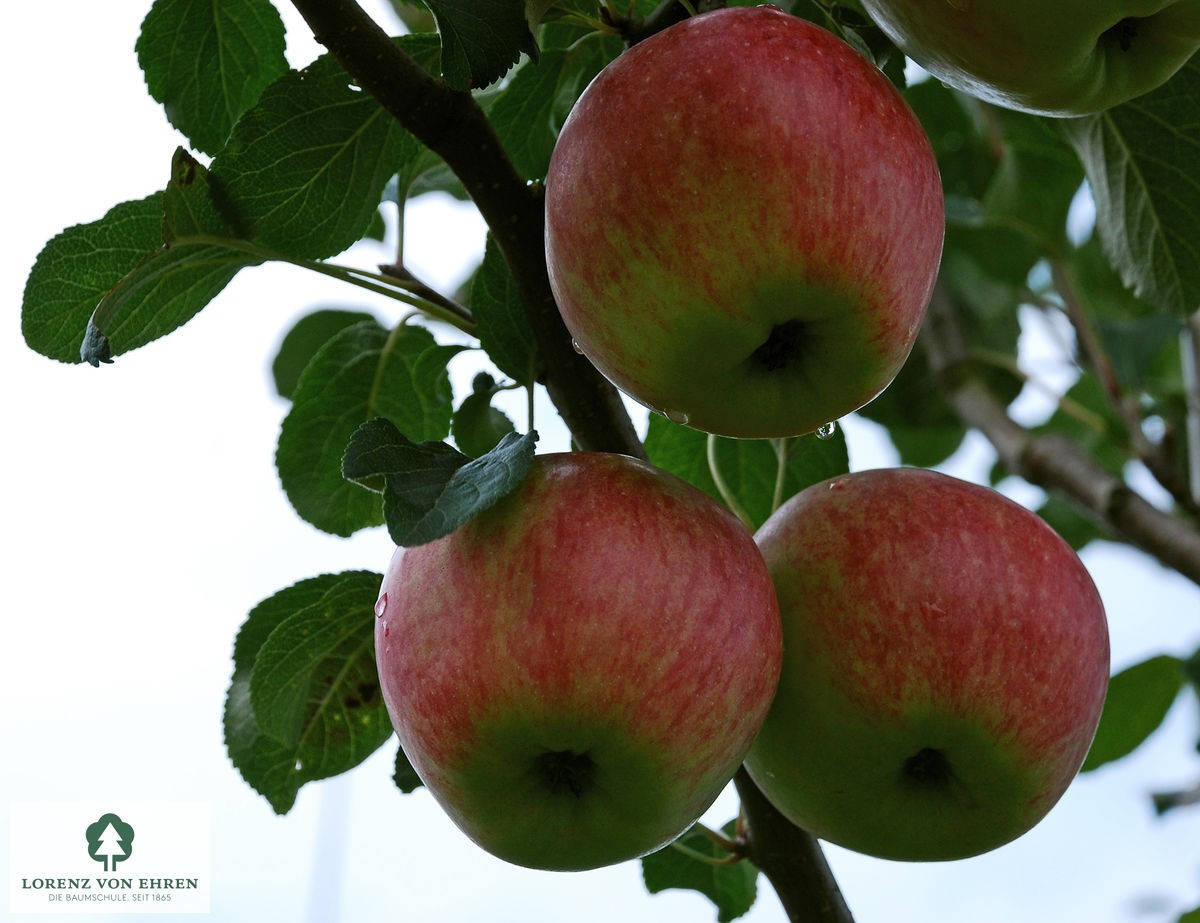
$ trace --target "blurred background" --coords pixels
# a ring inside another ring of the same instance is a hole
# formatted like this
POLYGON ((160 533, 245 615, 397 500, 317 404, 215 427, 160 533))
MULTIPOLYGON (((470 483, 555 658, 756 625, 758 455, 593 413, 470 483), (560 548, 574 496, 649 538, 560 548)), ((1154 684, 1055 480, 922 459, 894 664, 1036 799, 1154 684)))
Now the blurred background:
MULTIPOLYGON (((273 448, 287 404, 276 395, 268 371, 275 347, 294 319, 314 307, 343 306, 398 318, 397 305, 301 270, 270 266, 243 271, 214 303, 180 331, 99 369, 58 364, 30 352, 20 336, 19 311, 25 278, 44 242, 69 225, 96 220, 117 202, 140 198, 165 186, 172 151, 183 142, 147 94, 132 50, 147 3, 13 4, 7 11, 9 49, 1 64, 9 127, 0 177, 5 207, 0 354, 5 440, 3 471, 4 578, 0 790, 6 803, 118 799, 203 802, 212 810, 212 919, 224 921, 612 921, 715 920, 709 901, 688 891, 647 895, 637 862, 588 873, 543 873, 516 868, 489 857, 459 834, 423 790, 404 797, 391 783, 394 742, 346 776, 307 786, 284 818, 243 783, 225 756, 220 723, 233 639, 247 611, 260 600, 306 576, 355 568, 384 570, 393 547, 383 530, 346 540, 317 533, 291 511, 275 477, 273 448)), ((1200 903, 1200 808, 1155 817, 1149 793, 1193 786, 1200 765, 1194 749, 1200 722, 1195 696, 1184 695, 1151 740, 1131 757, 1079 779, 1042 825, 1007 847, 975 859, 929 866, 882 862, 828 847, 830 861, 859 923, 922 921, 1167 921, 1200 903)), ((1083 553, 1110 615, 1115 670, 1162 652, 1188 656, 1200 643, 1200 589, 1135 552, 1098 542, 1083 553)), ((428 197, 409 204, 405 260, 417 274, 438 289, 454 290, 482 254, 484 226, 468 205, 428 197)), ((895 454, 873 423, 844 420, 854 470, 895 464, 895 454)), ((282 4, 292 65, 304 65, 321 51, 289 5, 282 4)), ((945 468, 982 481, 993 459, 987 446, 973 437, 945 468)), ((539 450, 566 449, 567 439, 547 403, 538 402, 539 450)), ((783 921, 783 910, 763 879, 749 921, 783 921)), ((384 245, 360 245, 339 261, 367 267, 393 258, 384 245)), ((458 397, 466 393, 477 361, 467 352, 451 363, 458 397)), ((1044 340, 1031 320, 1021 362, 1037 366, 1044 340)), ((729 790, 706 818, 719 826, 738 810, 729 790)), ((505 407, 521 429, 529 424, 522 395, 505 407)), ((1018 410, 1032 421, 1049 408, 1030 395, 1018 410)), ((384 2, 364 4, 389 29, 397 22, 384 2)), ((1006 482, 1005 492, 1032 503, 1030 487, 1006 482)), ((13 845, 3 836, 4 866, 13 845)))

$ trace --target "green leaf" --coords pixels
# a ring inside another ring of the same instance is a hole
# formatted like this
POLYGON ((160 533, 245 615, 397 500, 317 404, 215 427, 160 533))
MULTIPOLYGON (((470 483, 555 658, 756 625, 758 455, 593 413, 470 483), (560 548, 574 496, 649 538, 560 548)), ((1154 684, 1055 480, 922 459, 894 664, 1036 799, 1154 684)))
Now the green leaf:
POLYGON ((520 384, 528 386, 540 375, 540 364, 533 332, 514 280, 502 253, 489 232, 483 262, 471 284, 469 302, 482 348, 499 370, 520 384))
POLYGON ((1184 675, 1179 658, 1167 655, 1159 655, 1122 671, 1112 677, 1095 739, 1081 771, 1090 771, 1129 754, 1144 742, 1161 724, 1183 685, 1184 675))
MULTIPOLYGON (((353 85, 350 77, 329 54, 301 71, 288 73, 267 88, 256 105, 238 122, 224 150, 213 159, 212 173, 227 198, 226 206, 245 238, 294 258, 321 259, 340 253, 368 233, 388 180, 418 157, 425 150, 368 94, 353 85)), ((399 43, 419 60, 428 58, 430 39, 424 36, 405 36, 399 43)))
POLYGON ((501 411, 491 405, 492 399, 500 390, 491 376, 486 373, 479 373, 473 380, 472 391, 462 402, 455 412, 451 426, 451 434, 459 450, 468 456, 477 458, 492 450, 505 436, 515 432, 515 427, 510 419, 501 411))
POLYGON ((450 533, 512 491, 524 477, 533 461, 536 434, 508 435, 490 452, 473 460, 444 443, 428 441, 417 444, 408 439, 387 419, 370 420, 356 431, 343 459, 343 471, 346 478, 374 486, 382 477, 385 516, 390 536, 398 546, 411 547, 433 541, 450 533))
POLYGON ((961 444, 967 433, 965 425, 943 397, 934 380, 926 357, 918 349, 903 365, 895 380, 875 399, 856 412, 862 416, 884 426, 904 465, 933 467, 947 459, 961 444))
POLYGON ((408 759, 402 747, 397 747, 393 777, 393 782, 403 793, 407 794, 420 787, 423 783, 408 759))
POLYGON ((302 373, 293 394, 293 404, 281 426, 276 457, 281 484, 295 510, 306 521, 324 531, 343 536, 383 522, 378 497, 341 477, 342 456, 356 429, 366 421, 381 416, 418 440, 445 438, 449 431, 452 408, 452 394, 446 364, 463 347, 439 345, 426 328, 405 324, 390 333, 373 320, 346 327, 325 343, 302 373))
POLYGON ((81 361, 80 348, 89 319, 98 302, 152 252, 162 246, 162 193, 156 193, 143 199, 117 205, 96 221, 67 228, 48 242, 40 252, 26 282, 22 306, 22 333, 29 347, 50 358, 73 363, 81 361))
POLYGON ((208 171, 181 147, 173 156, 171 180, 161 199, 163 245, 145 258, 99 301, 89 321, 80 357, 94 365, 111 360, 111 356, 170 333, 191 318, 216 297, 242 268, 259 264, 266 257, 245 250, 214 200, 208 171))
POLYGON ((185 135, 196 149, 214 155, 224 144, 238 118, 253 105, 267 85, 287 71, 284 24, 270 0, 155 0, 141 27, 135 50, 151 96, 162 105, 171 124, 185 135))
POLYGON ((353 325, 374 320, 373 315, 362 312, 337 309, 324 309, 311 312, 296 322, 282 340, 272 365, 272 374, 278 395, 291 400, 301 374, 320 349, 335 335, 344 329, 353 325))
POLYGON ((517 170, 527 181, 545 178, 561 122, 582 90, 605 64, 604 45, 595 41, 586 41, 564 50, 545 50, 538 61, 528 60, 517 69, 489 110, 489 117, 504 147, 517 170))
POLYGON ((1012 228, 1027 236, 1044 248, 1056 248, 1066 243, 1066 221, 1069 208, 1083 182, 1083 170, 1073 151, 1047 119, 996 108, 992 113, 1002 130, 1002 155, 982 201, 985 222, 1012 228))
POLYGON ((538 49, 525 14, 525 0, 427 0, 427 4, 436 21, 442 44, 441 67, 443 79, 452 87, 459 90, 480 89, 500 79, 518 60, 521 52, 537 58, 538 49))
POLYGON ((1200 160, 1200 122, 1195 118, 1196 100, 1200 95, 1200 57, 1193 57, 1166 84, 1140 97, 1096 115, 1062 121, 1062 128, 1084 165, 1097 207, 1097 225, 1105 251, 1127 285, 1139 296, 1163 309, 1184 317, 1200 305, 1200 186, 1194 172, 1200 160))
POLYGON ((253 608, 239 631, 234 646, 234 671, 225 706, 224 731, 229 757, 248 784, 265 797, 278 814, 289 811, 302 784, 334 775, 356 766, 393 734, 379 686, 373 650, 373 607, 383 575, 371 572, 352 571, 310 578, 278 592, 253 608))
MULTIPOLYGON (((651 894, 674 888, 698 891, 710 899, 717 908, 720 923, 733 920, 745 914, 753 905, 757 895, 757 881, 759 869, 746 859, 730 865, 716 865, 698 857, 694 854, 719 860, 728 856, 709 836, 693 827, 674 843, 641 859, 644 884, 651 894)), ((733 837, 736 832, 736 821, 731 821, 722 829, 726 836, 733 837)))
MULTIPOLYGON (((755 528, 762 525, 774 510, 779 466, 779 445, 785 450, 783 486, 778 498, 780 503, 806 487, 850 470, 844 434, 839 429, 831 438, 822 440, 813 434, 781 440, 716 438, 716 457, 719 472, 733 496, 750 518, 755 528)), ((658 414, 651 414, 645 444, 650 462, 675 474, 724 503, 711 471, 708 459, 708 434, 674 423, 658 414)))
POLYGON ((1200 907, 1197 908, 1180 915, 1176 922, 1177 923, 1200 923, 1200 907))
POLYGON ((1094 235, 1081 246, 1069 251, 1066 262, 1066 271, 1082 305, 1093 324, 1120 381, 1129 388, 1137 389, 1151 385, 1154 370, 1169 350, 1171 360, 1177 359, 1180 320, 1136 297, 1124 284, 1103 253, 1098 238, 1094 235))

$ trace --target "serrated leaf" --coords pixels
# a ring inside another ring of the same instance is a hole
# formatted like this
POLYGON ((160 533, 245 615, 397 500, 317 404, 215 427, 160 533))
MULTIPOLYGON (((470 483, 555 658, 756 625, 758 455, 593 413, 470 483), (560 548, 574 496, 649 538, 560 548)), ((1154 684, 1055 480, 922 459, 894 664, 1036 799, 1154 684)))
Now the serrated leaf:
POLYGON ((465 455, 476 458, 492 450, 505 436, 515 432, 515 427, 510 419, 500 410, 492 406, 491 402, 499 390, 493 378, 486 373, 480 373, 474 379, 471 394, 467 395, 454 413, 451 426, 451 434, 458 449, 465 455))
MULTIPOLYGON (((850 470, 844 434, 838 429, 828 440, 812 434, 783 440, 715 438, 715 451, 718 469, 728 489, 750 518, 755 529, 775 510, 776 498, 781 503, 804 488, 850 470), (785 451, 783 489, 776 495, 781 445, 785 451)), ((708 434, 672 422, 664 417, 651 414, 645 444, 649 460, 657 466, 675 474, 724 503, 708 463, 708 434)))
POLYGON ((398 546, 409 547, 431 542, 448 534, 511 492, 525 476, 533 460, 537 434, 507 435, 491 452, 473 460, 444 443, 428 441, 418 444, 408 439, 387 419, 370 420, 356 431, 343 459, 343 473, 348 479, 373 485, 383 479, 384 513, 391 538, 398 546))
POLYGON ((163 106, 169 121, 199 150, 213 155, 223 146, 239 116, 253 105, 267 85, 287 71, 284 25, 275 7, 267 0, 156 0, 142 23, 135 50, 151 96, 163 106))
MULTIPOLYGON (((320 259, 340 253, 367 234, 389 179, 423 154, 424 148, 369 95, 353 85, 349 76, 329 54, 299 72, 289 72, 266 89, 256 105, 237 123, 224 150, 213 159, 212 172, 226 198, 225 204, 242 237, 295 258, 320 259)), ((420 61, 428 59, 431 44, 427 36, 406 36, 398 41, 420 61)))
POLYGON ((439 439, 448 435, 452 409, 452 394, 446 364, 463 347, 439 345, 426 328, 407 324, 390 333, 373 320, 347 327, 325 343, 302 373, 293 394, 293 404, 281 427, 276 457, 281 483, 296 512, 306 521, 324 531, 343 536, 384 522, 378 497, 341 477, 342 456, 356 429, 366 421, 381 416, 418 440, 439 439))
POLYGON ((239 631, 234 646, 234 671, 225 706, 224 733, 230 759, 249 785, 265 797, 278 814, 288 812, 300 787, 306 782, 340 773, 362 761, 392 734, 379 687, 372 649, 364 649, 362 637, 373 638, 373 605, 383 576, 372 572, 354 571, 306 579, 277 593, 253 607, 239 631), (272 711, 299 708, 301 731, 299 739, 282 741, 264 731, 254 700, 264 703, 269 726, 272 711), (292 664, 290 698, 275 702, 271 694, 271 672, 280 670, 280 664, 292 664), (267 649, 266 668, 259 674, 259 654, 267 649), (323 652, 309 638, 314 637, 330 643, 323 652), (311 623, 320 630, 305 637, 302 630, 311 623), (328 624, 341 623, 340 631, 329 631, 328 624), (294 652, 287 642, 300 636, 294 652), (331 683, 327 667, 337 665, 331 683))
POLYGON ((1151 92, 1096 115, 1062 121, 1062 128, 1084 165, 1096 205, 1098 230, 1106 252, 1127 285, 1138 295, 1162 309, 1184 317, 1200 305, 1200 186, 1195 179, 1195 167, 1200 161, 1200 121, 1196 117, 1196 99, 1200 97, 1200 58, 1194 56, 1166 84, 1151 92))
POLYGON ((1081 770, 1087 772, 1128 755, 1144 742, 1161 724, 1183 685, 1184 675, 1179 658, 1167 655, 1159 655, 1124 670, 1112 677, 1095 739, 1081 770))
POLYGON ((427 0, 427 4, 436 21, 442 44, 441 67, 443 80, 452 87, 460 90, 481 89, 500 79, 518 60, 522 53, 537 58, 538 48, 525 15, 525 0, 427 0))
POLYGON ((423 784, 421 780, 405 754, 402 747, 398 747, 392 777, 394 784, 405 794, 410 793, 423 784))
POLYGON ((278 395, 287 399, 291 398, 302 372, 320 349, 335 335, 346 328, 360 323, 374 320, 373 315, 363 312, 334 309, 323 309, 311 312, 296 322, 282 340, 272 365, 272 375, 278 395))
MULTIPOLYGON (((746 859, 730 865, 716 865, 695 855, 720 859, 726 857, 720 846, 704 833, 693 828, 672 844, 641 859, 644 884, 651 894, 674 888, 699 891, 716 905, 719 923, 726 923, 743 915, 752 907, 757 895, 757 881, 759 869, 746 859)), ((727 836, 734 837, 737 823, 730 821, 722 830, 727 836)))
POLYGON ((52 359, 74 363, 81 361, 80 347, 89 318, 99 301, 148 255, 162 246, 162 195, 161 191, 142 199, 118 204, 96 221, 67 228, 48 242, 40 252, 28 277, 23 295, 21 323, 23 336, 31 348, 52 359))
POLYGON ((483 261, 471 284, 469 301, 481 345, 498 369, 520 384, 529 386, 540 375, 540 364, 533 332, 514 280, 502 253, 489 232, 486 243, 483 261))

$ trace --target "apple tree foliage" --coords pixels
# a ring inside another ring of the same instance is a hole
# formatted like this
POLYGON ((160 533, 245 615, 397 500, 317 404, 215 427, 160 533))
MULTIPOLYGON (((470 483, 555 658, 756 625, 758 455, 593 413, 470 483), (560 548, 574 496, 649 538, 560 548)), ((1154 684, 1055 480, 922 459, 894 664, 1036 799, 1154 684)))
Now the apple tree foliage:
MULTIPOLYGON (((273 260, 334 277, 378 296, 379 313, 323 309, 307 314, 285 335, 273 365, 276 387, 291 405, 277 437, 280 484, 298 515, 317 529, 340 536, 383 526, 400 545, 444 535, 512 488, 530 464, 537 440, 491 403, 501 388, 545 388, 579 448, 643 455, 730 504, 754 526, 802 487, 849 469, 844 437, 751 441, 711 438, 655 415, 639 434, 614 390, 573 349, 549 294, 542 248, 541 186, 559 126, 586 83, 627 45, 687 15, 683 0, 610 5, 596 0, 394 0, 396 36, 388 36, 348 0, 292 0, 328 52, 297 71, 286 62, 284 24, 270 0, 153 0, 135 47, 148 89, 189 144, 164 155, 161 183, 48 241, 29 274, 21 311, 28 346, 59 362, 106 364, 177 329, 215 299, 235 275, 273 260), (349 246, 403 222, 404 203, 433 192, 473 201, 491 230, 477 269, 459 292, 435 292, 405 269, 402 248, 381 266, 351 266, 336 260, 349 246), (491 360, 468 393, 455 393, 447 367, 465 347, 452 328, 491 360)), ((1200 583, 1200 60, 1193 59, 1159 90, 1097 115, 1061 121, 997 109, 914 73, 853 0, 795 0, 791 11, 833 30, 874 60, 905 94, 933 141, 948 203, 941 277, 916 349, 894 384, 860 413, 885 429, 903 464, 936 467, 978 429, 996 448, 993 483, 1015 475, 1044 490, 1040 513, 1078 549, 1095 540, 1126 542, 1200 583), (1023 321, 1034 317, 1059 333, 1059 361, 1071 379, 1045 420, 1019 422, 1007 410, 1021 391, 1052 386, 1017 360, 1023 321)), ((354 571, 316 576, 281 590, 252 609, 237 636, 225 713, 226 744, 235 767, 278 813, 289 811, 301 785, 350 770, 393 737, 375 673, 371 622, 380 573, 354 571)), ((804 841, 739 777, 745 817, 721 833, 694 831, 643 862, 647 888, 692 887, 712 897, 721 920, 735 918, 752 904, 761 867, 794 913, 797 887, 837 890, 829 876, 792 874, 812 857, 804 841)), ((1175 700, 1200 691, 1200 651, 1188 658, 1162 654, 1116 675, 1086 771, 1127 755, 1156 730, 1175 700)), ((1158 811, 1182 809, 1200 796, 1188 790, 1154 797, 1158 811)), ((421 783, 398 752, 395 782, 406 793, 421 783)), ((842 905, 816 918, 848 920, 842 905)))

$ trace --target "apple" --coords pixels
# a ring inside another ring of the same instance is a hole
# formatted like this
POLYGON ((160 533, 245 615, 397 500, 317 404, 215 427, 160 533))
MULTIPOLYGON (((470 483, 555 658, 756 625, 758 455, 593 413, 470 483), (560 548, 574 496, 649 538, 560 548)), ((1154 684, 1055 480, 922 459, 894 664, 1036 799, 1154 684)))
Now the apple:
POLYGON ((675 476, 632 458, 602 452, 541 455, 517 490, 449 535, 426 545, 397 550, 380 588, 375 644, 383 697, 405 753, 425 785, 461 830, 484 849, 516 865, 574 871, 616 863, 656 850, 686 830, 711 804, 739 767, 772 700, 781 663, 781 630, 773 586, 751 532, 720 503, 675 476))
POLYGON ((946 84, 1005 107, 1050 116, 1077 116, 1104 110, 1156 88, 1172 76, 1200 46, 1200 0, 903 0, 862 0, 870 16, 907 56, 946 84))
POLYGON ((996 848, 1028 831, 1053 807, 1078 771, 1093 739, 1107 689, 1109 648, 1106 618, 1097 590, 1075 552, 1037 515, 989 488, 921 469, 883 469, 834 478, 804 490, 780 507, 755 536, 775 582, 784 629, 784 661, 776 699, 746 762, 751 777, 782 814, 814 835, 852 850, 888 859, 925 861, 964 858, 996 848))
POLYGON ((693 16, 635 45, 608 65, 581 95, 558 137, 545 182, 546 252, 551 288, 576 345, 610 381, 642 404, 698 429, 735 437, 791 436, 813 431, 869 402, 889 384, 909 354, 935 282, 945 229, 939 171, 927 137, 906 102, 876 67, 834 34, 773 7, 738 7, 693 16))

